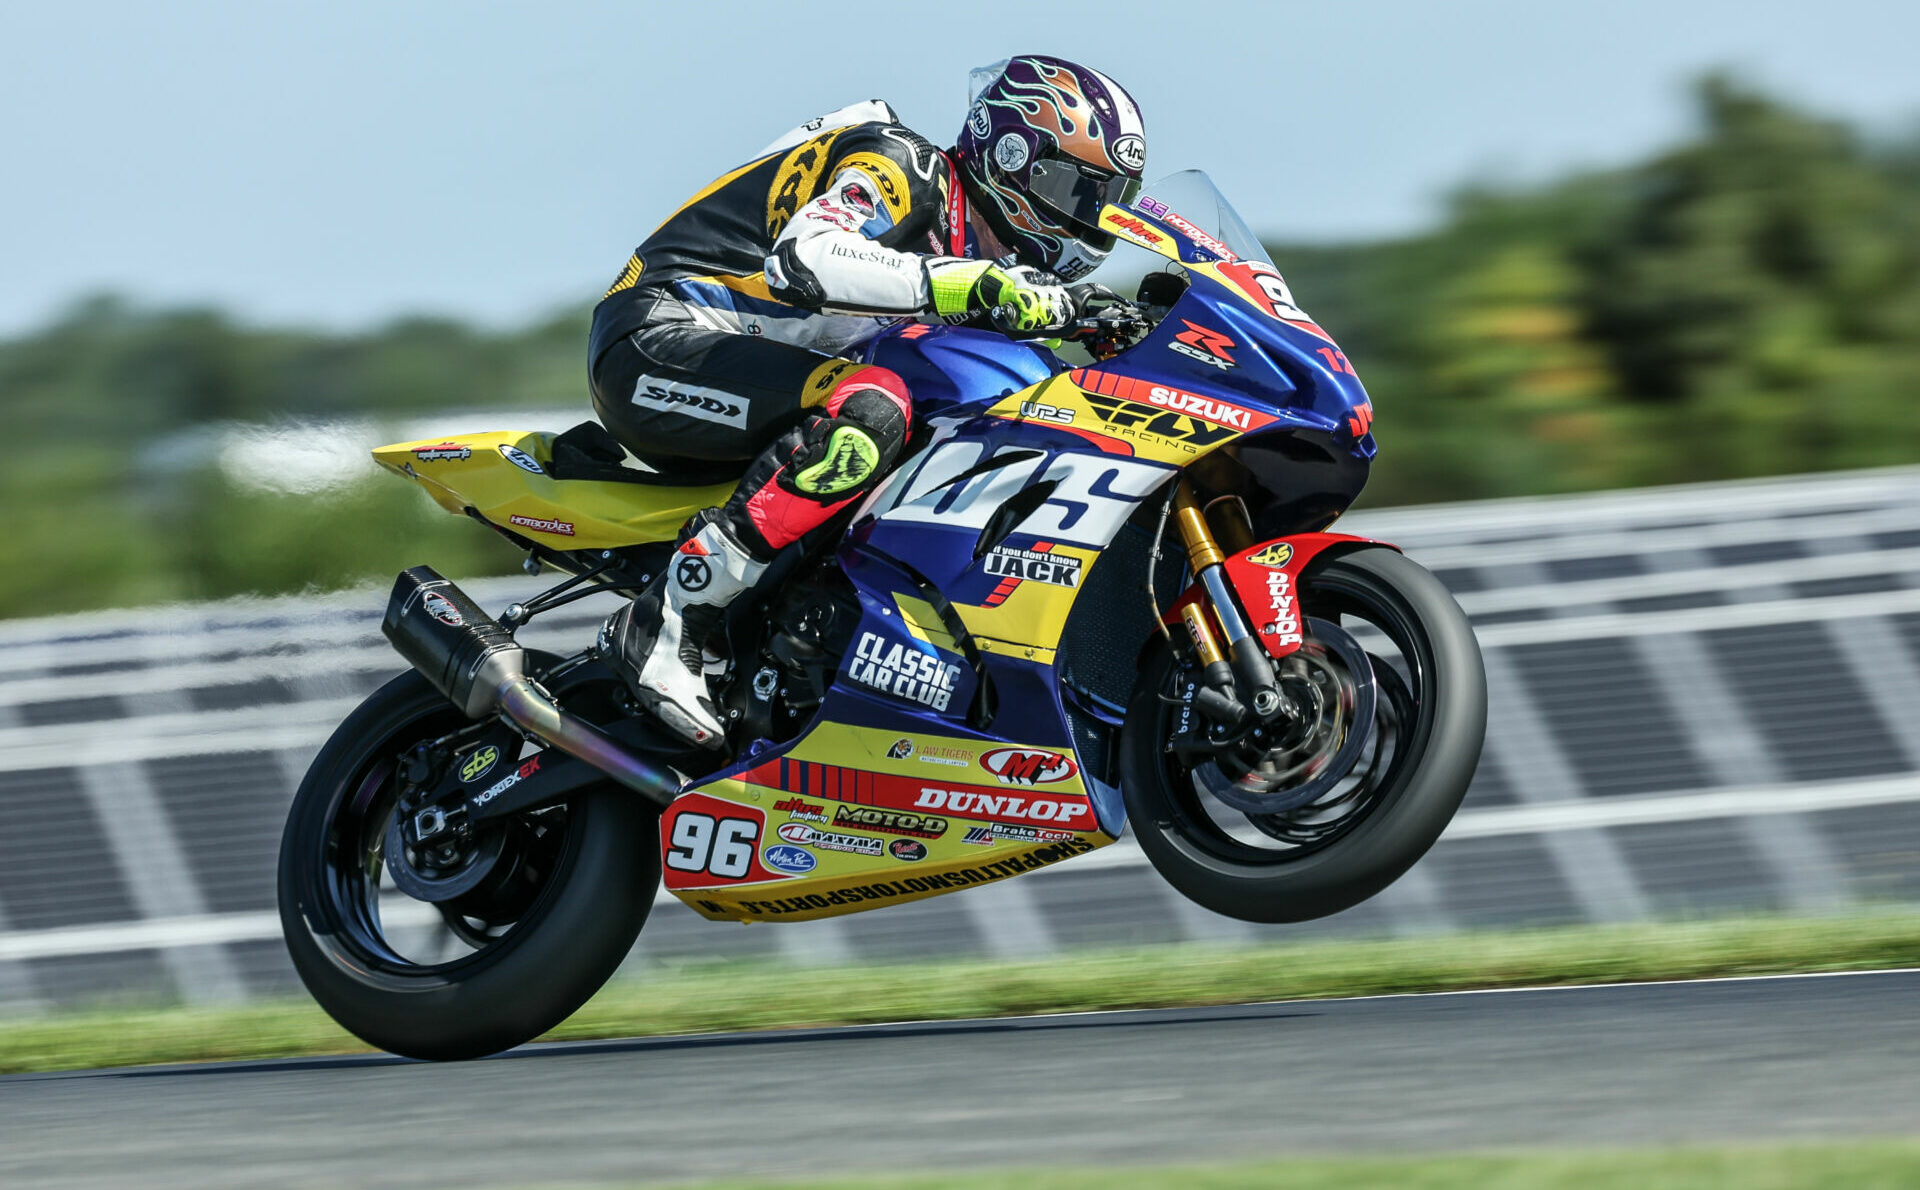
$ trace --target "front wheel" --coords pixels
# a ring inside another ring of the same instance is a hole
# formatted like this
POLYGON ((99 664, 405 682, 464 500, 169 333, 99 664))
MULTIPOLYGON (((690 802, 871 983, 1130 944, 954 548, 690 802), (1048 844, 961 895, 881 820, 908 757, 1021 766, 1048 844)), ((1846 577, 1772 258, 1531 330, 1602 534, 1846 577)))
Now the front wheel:
MULTIPOLYGON (((628 954, 660 884, 656 818, 634 794, 609 784, 592 786, 565 802, 491 825, 442 855, 400 855, 401 877, 394 876, 395 815, 418 771, 417 746, 431 741, 454 762, 508 773, 521 744, 499 726, 471 723, 417 673, 408 672, 373 693, 338 729, 317 756, 295 797, 281 845, 278 896, 284 935, 293 963, 312 996, 339 1024, 372 1045, 405 1056, 443 1061, 478 1057, 530 1040, 567 1018, 599 988, 628 954), (433 898, 426 902, 400 890, 403 885, 433 898)), ((591 703, 595 689, 570 691, 576 699, 591 703)))
POLYGON ((1449 593, 1430 573, 1394 550, 1372 546, 1316 563, 1301 579, 1301 605, 1308 619, 1307 645, 1282 675, 1330 709, 1306 734, 1296 731, 1260 757, 1226 753, 1217 761, 1176 745, 1193 731, 1189 672, 1161 637, 1154 642, 1130 701, 1120 749, 1120 776, 1129 817, 1144 852, 1163 877, 1188 898, 1220 914, 1255 922, 1295 922, 1325 916, 1364 901, 1398 878, 1432 846, 1457 810, 1477 765, 1487 721, 1483 662, 1469 623, 1449 593), (1340 714, 1341 707, 1370 709, 1370 714, 1340 714))

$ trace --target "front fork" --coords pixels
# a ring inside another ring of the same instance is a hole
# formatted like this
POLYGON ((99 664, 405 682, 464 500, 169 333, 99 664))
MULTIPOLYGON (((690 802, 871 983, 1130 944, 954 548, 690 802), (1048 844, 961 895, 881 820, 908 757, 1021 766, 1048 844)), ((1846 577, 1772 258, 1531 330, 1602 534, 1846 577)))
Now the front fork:
POLYGON ((1196 695, 1196 705, 1208 716, 1234 729, 1245 723, 1249 710, 1261 722, 1272 718, 1285 708, 1268 655, 1242 616, 1224 569, 1225 554, 1187 480, 1180 479, 1174 498, 1174 519, 1188 555, 1191 570, 1207 594, 1207 599, 1186 602, 1179 613, 1194 643, 1201 665, 1201 688, 1196 695))

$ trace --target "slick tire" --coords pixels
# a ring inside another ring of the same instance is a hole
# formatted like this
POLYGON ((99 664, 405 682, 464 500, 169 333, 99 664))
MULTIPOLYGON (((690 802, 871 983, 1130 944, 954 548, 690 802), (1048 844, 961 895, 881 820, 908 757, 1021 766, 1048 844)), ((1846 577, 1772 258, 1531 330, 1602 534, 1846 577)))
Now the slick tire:
POLYGON ((278 896, 284 935, 294 967, 317 1002, 341 1026, 371 1045, 406 1057, 456 1061, 491 1054, 535 1038, 568 1017, 608 979, 628 953, 647 917, 660 880, 657 818, 639 799, 613 785, 595 786, 567 803, 565 828, 542 891, 506 935, 468 956, 431 966, 410 964, 368 936, 364 915, 355 915, 353 899, 338 892, 349 880, 354 850, 337 828, 349 799, 363 796, 379 766, 415 742, 459 728, 467 722, 416 672, 391 680, 359 706, 322 748, 293 800, 279 855, 278 896))
POLYGON ((1206 823, 1177 761, 1163 754, 1169 710, 1160 697, 1175 661, 1163 640, 1154 642, 1131 699, 1121 741, 1120 776, 1131 825, 1150 862, 1169 883, 1194 902, 1229 917, 1260 923, 1296 922, 1331 915, 1368 899, 1397 879, 1430 848, 1453 817, 1478 764, 1487 720, 1486 687, 1482 658, 1467 618, 1441 583, 1420 566, 1391 549, 1371 547, 1336 556, 1309 569, 1302 579, 1302 603, 1308 615, 1325 616, 1330 607, 1370 605, 1385 620, 1403 653, 1417 660, 1425 688, 1418 691, 1413 722, 1404 733, 1406 756, 1394 762, 1363 815, 1329 841, 1295 855, 1238 841, 1206 823))

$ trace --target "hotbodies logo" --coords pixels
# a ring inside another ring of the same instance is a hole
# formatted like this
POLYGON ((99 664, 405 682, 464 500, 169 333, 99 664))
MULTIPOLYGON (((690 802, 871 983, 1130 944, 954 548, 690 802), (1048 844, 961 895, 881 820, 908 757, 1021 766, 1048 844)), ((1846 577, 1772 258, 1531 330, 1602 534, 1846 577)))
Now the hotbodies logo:
POLYGON ((936 656, 897 642, 889 644, 885 637, 869 632, 863 632, 853 651, 847 672, 849 678, 860 685, 941 711, 948 709, 954 692, 959 667, 936 656))

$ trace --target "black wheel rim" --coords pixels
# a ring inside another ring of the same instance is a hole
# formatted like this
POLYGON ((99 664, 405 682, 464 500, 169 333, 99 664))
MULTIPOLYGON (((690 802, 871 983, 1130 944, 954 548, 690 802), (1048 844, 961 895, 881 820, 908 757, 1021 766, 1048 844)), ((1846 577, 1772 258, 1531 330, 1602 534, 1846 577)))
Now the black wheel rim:
POLYGON ((533 812, 498 827, 512 834, 507 846, 523 849, 502 859, 509 874, 530 857, 539 860, 538 887, 519 898, 519 910, 510 921, 488 916, 484 906, 465 896, 439 906, 411 900, 397 890, 385 870, 388 832, 398 801, 398 758, 419 741, 439 738, 472 725, 457 710, 427 706, 366 753, 351 779, 338 785, 316 837, 321 861, 310 890, 317 901, 308 917, 316 940, 339 963, 374 974, 405 979, 452 978, 476 966, 490 964, 533 928, 549 909, 579 849, 578 817, 566 805, 533 812))
MULTIPOLYGON (((1386 807, 1406 784, 1432 732, 1434 679, 1431 648, 1410 607, 1390 590, 1350 568, 1333 566, 1308 577, 1301 597, 1306 614, 1338 624, 1364 641, 1378 691, 1372 736, 1348 777, 1310 804, 1282 814, 1260 815, 1237 811, 1207 794, 1190 763, 1163 747, 1156 747, 1160 776, 1156 793, 1181 845, 1210 859, 1233 864, 1272 867, 1300 862, 1343 839, 1386 807)), ((1172 737, 1177 708, 1162 697, 1153 737, 1157 746, 1172 737)), ((1159 693, 1169 697, 1182 671, 1170 663, 1159 693)))

